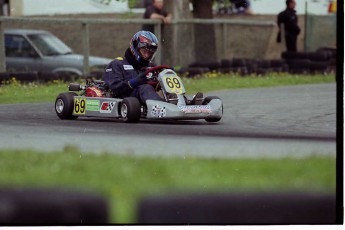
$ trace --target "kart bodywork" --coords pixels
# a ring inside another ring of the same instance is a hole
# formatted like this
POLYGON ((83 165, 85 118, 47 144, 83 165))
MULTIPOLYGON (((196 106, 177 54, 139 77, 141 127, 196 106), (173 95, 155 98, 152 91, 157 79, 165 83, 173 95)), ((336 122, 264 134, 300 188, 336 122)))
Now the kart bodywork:
POLYGON ((141 104, 137 98, 133 97, 120 98, 114 97, 112 93, 102 81, 87 80, 86 85, 82 86, 79 84, 71 83, 69 87, 69 91, 83 91, 80 95, 74 92, 67 92, 59 94, 55 103, 55 110, 57 115, 62 119, 75 119, 80 116, 91 117, 103 117, 120 118, 127 122, 138 122, 141 118, 167 120, 189 120, 204 119, 209 122, 216 122, 222 119, 223 111, 223 106, 222 101, 218 97, 212 96, 204 98, 202 93, 196 94, 192 99, 188 99, 185 94, 186 92, 181 79, 173 70, 165 66, 152 67, 147 72, 147 76, 149 80, 155 84, 157 93, 161 96, 164 101, 147 100, 145 104, 141 104))

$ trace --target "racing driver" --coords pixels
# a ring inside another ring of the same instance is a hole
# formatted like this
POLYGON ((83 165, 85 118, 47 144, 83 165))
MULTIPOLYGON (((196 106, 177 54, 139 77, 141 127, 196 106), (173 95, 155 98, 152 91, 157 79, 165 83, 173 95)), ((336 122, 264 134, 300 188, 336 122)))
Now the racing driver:
POLYGON ((153 86, 147 83, 147 78, 145 74, 146 69, 153 66, 152 62, 158 47, 158 39, 154 34, 148 31, 139 31, 131 39, 129 48, 125 52, 124 57, 119 57, 108 64, 105 71, 104 80, 107 85, 113 92, 114 96, 122 98, 132 96, 138 98, 141 103, 146 103, 146 100, 155 100, 164 101, 156 92, 153 86))

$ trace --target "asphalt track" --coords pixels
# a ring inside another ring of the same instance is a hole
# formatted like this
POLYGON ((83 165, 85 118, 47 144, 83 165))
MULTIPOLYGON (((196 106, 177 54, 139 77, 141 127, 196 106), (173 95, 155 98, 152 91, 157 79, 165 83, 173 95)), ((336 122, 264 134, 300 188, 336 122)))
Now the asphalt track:
POLYGON ((196 156, 200 157, 253 158, 259 158, 306 157, 312 155, 336 156, 336 84, 317 84, 312 85, 289 86, 221 91, 205 94, 220 96, 224 104, 224 114, 222 120, 217 123, 209 123, 203 120, 193 121, 170 121, 166 122, 142 120, 139 124, 127 124, 118 119, 98 118, 79 118, 73 121, 61 120, 56 116, 53 103, 45 103, 6 105, 0 105, 0 149, 35 149, 49 152, 53 150, 61 150, 68 146, 78 147, 83 153, 101 153, 135 155, 150 155, 166 157, 178 156, 183 157, 196 156))

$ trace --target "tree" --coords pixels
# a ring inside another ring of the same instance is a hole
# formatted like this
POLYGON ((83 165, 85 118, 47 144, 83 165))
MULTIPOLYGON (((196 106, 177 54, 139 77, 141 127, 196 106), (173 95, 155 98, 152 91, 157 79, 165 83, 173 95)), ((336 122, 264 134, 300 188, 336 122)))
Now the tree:
POLYGON ((0 0, 0 16, 4 16, 4 11, 3 11, 5 3, 5 0, 0 0))
MULTIPOLYGON (((212 25, 199 24, 194 26, 190 24, 177 24, 170 30, 165 31, 169 34, 173 44, 169 46, 169 52, 173 53, 173 55, 165 55, 172 58, 172 63, 182 65, 187 62, 198 61, 212 61, 216 59, 216 55, 214 26, 212 25)), ((165 0, 166 9, 173 14, 174 19, 207 18, 213 18, 212 5, 214 0, 165 0), (193 3, 193 11, 190 13, 189 7, 189 3, 193 3)))
MULTIPOLYGON (((216 58, 215 36, 214 25, 210 24, 196 24, 194 27, 195 44, 194 49, 195 47, 195 61, 214 61, 216 58)), ((193 7, 193 18, 209 19, 213 19, 213 14, 212 10, 213 0, 191 0, 193 7)))
MULTIPOLYGON (((164 37, 169 38, 164 40, 161 44, 165 47, 163 56, 164 58, 165 64, 172 65, 184 65, 194 60, 195 55, 194 51, 193 38, 193 27, 190 25, 180 24, 176 24, 172 26, 167 26, 164 32, 164 37)), ((168 12, 172 13, 174 19, 189 19, 193 17, 189 9, 189 0, 165 0, 164 4, 168 12)))

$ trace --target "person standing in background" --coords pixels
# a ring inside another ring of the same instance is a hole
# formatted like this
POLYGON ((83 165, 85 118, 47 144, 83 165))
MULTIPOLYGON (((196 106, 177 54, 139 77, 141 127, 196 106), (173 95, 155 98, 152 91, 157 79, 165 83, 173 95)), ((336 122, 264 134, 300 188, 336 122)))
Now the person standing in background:
POLYGON ((277 21, 279 29, 278 35, 277 38, 277 42, 280 43, 282 34, 281 35, 282 30, 281 26, 283 23, 284 27, 285 39, 286 43, 286 47, 287 51, 290 51, 297 52, 297 38, 300 33, 300 28, 298 25, 298 20, 295 9, 296 5, 296 1, 294 0, 286 0, 286 9, 278 14, 277 21))
POLYGON ((243 13, 247 15, 249 15, 253 14, 251 10, 250 1, 248 0, 230 0, 230 1, 234 6, 236 10, 236 13, 243 13))
POLYGON ((145 9, 151 5, 152 5, 152 0, 142 0, 143 2, 143 6, 145 9))
MULTIPOLYGON (((164 0, 152 0, 152 4, 147 7, 145 12, 143 16, 144 19, 158 19, 162 20, 162 23, 165 24, 170 24, 172 21, 172 15, 163 9, 164 5, 164 0)), ((150 24, 144 24, 142 28, 142 30, 147 31, 154 33, 154 25, 150 24)))
POLYGON ((0 16, 9 16, 10 14, 10 7, 9 0, 0 0, 0 16))

